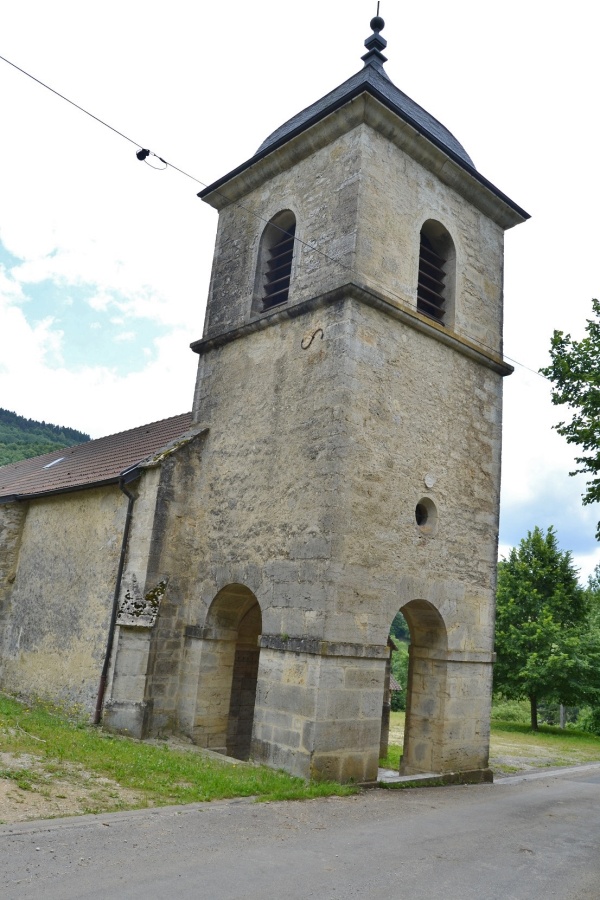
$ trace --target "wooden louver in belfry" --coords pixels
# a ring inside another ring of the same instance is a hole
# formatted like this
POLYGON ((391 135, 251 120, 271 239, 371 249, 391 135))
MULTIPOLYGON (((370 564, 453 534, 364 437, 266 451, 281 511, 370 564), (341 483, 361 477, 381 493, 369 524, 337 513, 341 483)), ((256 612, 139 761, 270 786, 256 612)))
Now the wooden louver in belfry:
POLYGON ((444 267, 446 260, 434 250, 431 241, 421 233, 417 298, 417 310, 441 323, 444 317, 444 284, 445 274, 444 267))
POLYGON ((273 247, 269 249, 264 280, 263 308, 266 309, 285 302, 288 297, 294 247, 295 223, 284 231, 280 232, 273 247))

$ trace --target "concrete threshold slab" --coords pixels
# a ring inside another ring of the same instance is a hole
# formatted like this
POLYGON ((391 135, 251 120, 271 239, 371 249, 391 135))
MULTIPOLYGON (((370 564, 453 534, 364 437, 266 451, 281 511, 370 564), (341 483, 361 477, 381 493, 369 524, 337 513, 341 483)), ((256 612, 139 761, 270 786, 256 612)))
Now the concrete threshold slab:
POLYGON ((405 776, 401 775, 395 770, 380 768, 378 771, 378 784, 410 784, 416 786, 423 782, 429 783, 433 780, 438 780, 443 776, 435 773, 424 773, 415 775, 405 776))
POLYGON ((420 787, 465 784, 472 784, 491 783, 494 775, 490 769, 437 773, 422 773, 414 775, 404 776, 393 770, 379 768, 377 786, 391 789, 409 787, 420 787))

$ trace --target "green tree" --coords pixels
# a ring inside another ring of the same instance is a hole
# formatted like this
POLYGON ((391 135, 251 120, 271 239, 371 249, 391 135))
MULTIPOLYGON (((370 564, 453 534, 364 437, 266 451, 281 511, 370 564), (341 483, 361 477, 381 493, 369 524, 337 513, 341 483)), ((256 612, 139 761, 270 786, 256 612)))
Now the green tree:
POLYGON ((390 635, 395 638, 402 641, 410 641, 410 633, 408 625, 401 611, 399 611, 394 618, 390 630, 390 635))
POLYGON ((392 640, 397 648, 392 651, 391 664, 391 672, 401 686, 402 690, 392 696, 392 711, 402 711, 406 709, 406 702, 408 683, 409 643, 392 635, 392 640))
POLYGON ((529 699, 532 730, 538 729, 538 702, 542 700, 573 706, 583 702, 600 701, 600 645, 594 632, 588 629, 590 606, 588 593, 578 584, 578 574, 569 552, 560 550, 552 526, 545 534, 537 525, 498 566, 496 633, 497 660, 494 672, 494 689, 509 699, 529 699))
POLYGON ((597 564, 592 574, 588 577, 587 590, 589 606, 589 618, 591 627, 600 630, 600 564, 597 564))
MULTIPOLYGON (((582 503, 589 504, 600 501, 600 302, 595 298, 592 302, 593 317, 586 322, 585 337, 580 341, 573 340, 570 334, 565 334, 561 331, 554 331, 550 348, 551 364, 539 371, 553 383, 552 404, 568 406, 572 412, 571 421, 561 421, 554 427, 569 443, 581 448, 584 454, 575 458, 579 468, 569 474, 584 473, 593 476, 587 483, 582 503)), ((596 538, 600 541, 600 521, 596 530, 596 538)))
POLYGON ((25 418, 11 411, 0 408, 0 465, 4 465, 46 453, 89 440, 89 435, 83 433, 71 428, 60 426, 25 418))
MULTIPOLYGON (((600 564, 598 564, 593 573, 589 576, 586 590, 589 603, 589 613, 588 624, 591 640, 600 646, 600 564)), ((594 703, 581 709, 577 722, 578 726, 600 736, 600 699, 594 703)))

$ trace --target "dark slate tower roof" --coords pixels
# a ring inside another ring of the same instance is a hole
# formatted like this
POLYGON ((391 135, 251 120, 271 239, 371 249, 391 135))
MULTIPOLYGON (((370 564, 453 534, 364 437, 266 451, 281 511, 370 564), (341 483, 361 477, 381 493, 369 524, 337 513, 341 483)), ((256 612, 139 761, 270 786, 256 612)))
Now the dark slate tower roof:
POLYGON ((318 120, 365 91, 371 94, 455 159, 464 163, 471 169, 475 167, 469 155, 448 129, 394 85, 382 67, 387 58, 381 53, 387 42, 379 35, 385 23, 381 17, 375 17, 370 23, 374 33, 365 41, 368 51, 363 58, 365 62, 364 68, 325 96, 290 119, 273 132, 261 145, 257 151, 256 156, 273 149, 318 120))
POLYGON ((508 219, 502 221, 503 227, 508 227, 529 218, 529 214, 515 203, 480 173, 464 148, 448 129, 393 84, 382 67, 387 58, 382 54, 388 42, 380 35, 385 23, 381 17, 375 16, 370 23, 373 33, 364 41, 367 51, 362 57, 365 66, 348 80, 316 102, 291 118, 272 133, 261 145, 251 158, 197 194, 201 199, 218 196, 222 187, 282 146, 361 95, 368 94, 382 104, 424 139, 432 144, 495 196, 512 211, 508 219))

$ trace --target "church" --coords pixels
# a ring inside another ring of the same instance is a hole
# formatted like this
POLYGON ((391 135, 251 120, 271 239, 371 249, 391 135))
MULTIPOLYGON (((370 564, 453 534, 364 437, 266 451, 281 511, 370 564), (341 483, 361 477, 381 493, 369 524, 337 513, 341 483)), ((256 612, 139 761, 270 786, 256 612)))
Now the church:
POLYGON ((374 17, 359 72, 267 136, 255 154, 198 195, 218 211, 219 221, 203 336, 191 344, 199 366, 192 412, 0 468, 0 688, 79 708, 107 729, 139 737, 184 734, 200 747, 278 767, 298 776, 374 783, 389 717, 390 625, 401 609, 411 636, 402 773, 477 782, 491 779, 488 763, 501 453, 502 381, 512 370, 502 357, 504 231, 526 220, 529 215, 478 172, 465 149, 445 127, 394 85, 385 72, 384 19, 374 17))

